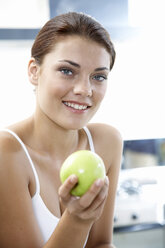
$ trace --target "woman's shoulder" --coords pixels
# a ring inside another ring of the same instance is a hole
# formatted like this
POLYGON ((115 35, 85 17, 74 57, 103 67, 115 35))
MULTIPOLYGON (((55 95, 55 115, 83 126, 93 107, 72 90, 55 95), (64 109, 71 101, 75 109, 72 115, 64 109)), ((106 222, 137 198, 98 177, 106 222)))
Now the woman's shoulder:
POLYGON ((22 150, 22 148, 21 141, 24 135, 24 129, 26 132, 26 126, 27 120, 24 120, 14 124, 0 129, 0 153, 5 152, 10 152, 10 153, 14 152, 15 153, 17 151, 22 150))
POLYGON ((0 155, 5 155, 6 153, 10 153, 18 151, 21 147, 19 143, 12 133, 10 131, 12 130, 4 128, 6 129, 0 129, 0 155))
POLYGON ((122 143, 122 137, 120 132, 114 127, 110 125, 102 123, 91 123, 87 126, 91 133, 93 138, 97 141, 97 140, 102 143, 102 142, 104 143, 108 142, 108 144, 116 142, 122 143))
POLYGON ((18 133, 17 135, 17 130, 15 126, 15 125, 4 128, 1 128, 0 131, 0 164, 1 168, 3 166, 6 168, 12 164, 16 165, 14 167, 14 168, 21 167, 21 165, 20 166, 18 165, 23 163, 23 159, 25 158, 24 152, 22 148, 21 139, 20 140, 18 133), (18 163, 18 161, 22 161, 20 162, 18 163))
POLYGON ((123 140, 120 132, 114 127, 110 125, 102 123, 91 123, 87 126, 91 133, 93 140, 96 153, 97 153, 104 159, 105 165, 106 163, 108 167, 111 165, 112 161, 116 159, 117 156, 121 156, 123 145, 123 140))
POLYGON ((29 172, 26 160, 24 152, 20 143, 10 132, 10 129, 0 129, 0 169, 1 171, 0 176, 0 180, 2 181, 6 180, 12 182, 14 179, 16 182, 17 178, 19 181, 21 177, 21 181, 26 181, 26 183, 29 179, 29 172))

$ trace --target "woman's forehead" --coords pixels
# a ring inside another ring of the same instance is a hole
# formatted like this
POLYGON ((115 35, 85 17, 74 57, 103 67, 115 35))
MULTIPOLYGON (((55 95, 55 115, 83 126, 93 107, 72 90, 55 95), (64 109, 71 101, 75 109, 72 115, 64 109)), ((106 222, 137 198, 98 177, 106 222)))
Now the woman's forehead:
POLYGON ((95 64, 99 63, 100 65, 98 66, 110 66, 110 55, 104 47, 98 43, 80 36, 66 36, 68 37, 63 37, 61 38, 55 43, 53 48, 46 58, 47 57, 51 58, 57 61, 60 60, 67 60, 76 61, 74 62, 80 64, 87 63, 91 63, 91 62, 95 64))

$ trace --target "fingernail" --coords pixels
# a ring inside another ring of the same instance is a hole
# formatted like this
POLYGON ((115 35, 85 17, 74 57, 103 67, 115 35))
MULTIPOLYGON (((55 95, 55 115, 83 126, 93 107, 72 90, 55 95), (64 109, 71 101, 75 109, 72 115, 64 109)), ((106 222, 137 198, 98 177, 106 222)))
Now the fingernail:
POLYGON ((96 186, 98 187, 101 186, 102 182, 101 178, 100 180, 99 178, 96 182, 96 186))
POLYGON ((77 181, 77 176, 76 175, 72 175, 70 179, 71 182, 74 183, 77 181))

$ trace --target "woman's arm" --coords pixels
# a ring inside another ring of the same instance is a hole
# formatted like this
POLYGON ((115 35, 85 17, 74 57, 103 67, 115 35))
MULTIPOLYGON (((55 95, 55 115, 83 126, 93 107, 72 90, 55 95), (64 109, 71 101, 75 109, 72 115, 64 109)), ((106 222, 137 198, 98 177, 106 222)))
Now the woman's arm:
POLYGON ((97 124, 93 126, 92 123, 89 127, 91 131, 94 141, 96 151, 103 159, 106 167, 107 173, 109 180, 109 189, 108 194, 102 215, 93 225, 91 229, 88 241, 86 248, 96 248, 96 247, 100 248, 104 247, 106 248, 113 247, 112 243, 113 241, 113 230, 114 210, 115 200, 118 180, 119 172, 120 171, 122 154, 123 144, 122 138, 117 130, 107 125, 102 125, 97 124))
POLYGON ((9 248, 11 247, 16 248, 29 247, 34 248, 42 247, 43 243, 43 240, 34 215, 32 206, 32 202, 28 187, 29 185, 29 175, 27 169, 29 167, 28 160, 22 151, 20 144, 13 138, 8 134, 2 134, 1 132, 0 137, 0 247, 9 248))

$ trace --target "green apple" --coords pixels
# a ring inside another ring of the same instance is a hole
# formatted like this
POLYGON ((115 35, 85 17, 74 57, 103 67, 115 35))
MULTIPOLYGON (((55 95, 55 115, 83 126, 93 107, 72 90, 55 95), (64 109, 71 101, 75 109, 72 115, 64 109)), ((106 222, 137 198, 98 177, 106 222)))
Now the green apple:
POLYGON ((105 168, 104 163, 102 159, 99 155, 94 152, 87 150, 80 150, 78 151, 73 153, 69 156, 67 158, 63 163, 60 172, 60 177, 62 184, 70 175, 75 174, 78 178, 78 182, 76 186, 71 190, 71 194, 75 196, 82 196, 85 192, 89 191, 88 190, 95 180, 100 178, 103 179, 105 178, 105 168))

